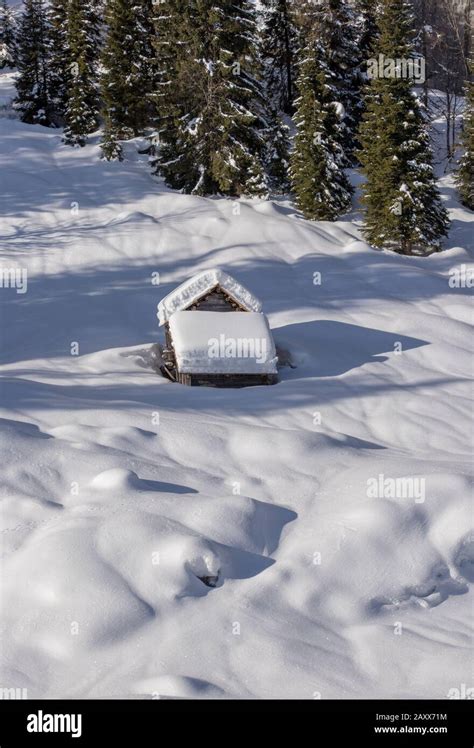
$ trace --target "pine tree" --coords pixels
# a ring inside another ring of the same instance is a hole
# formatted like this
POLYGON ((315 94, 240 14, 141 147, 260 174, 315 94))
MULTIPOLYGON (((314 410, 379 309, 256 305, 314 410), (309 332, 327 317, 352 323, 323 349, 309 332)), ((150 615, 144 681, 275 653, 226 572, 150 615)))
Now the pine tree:
POLYGON ((185 45, 184 17, 187 7, 187 0, 164 0, 154 5, 152 45, 154 53, 152 63, 156 73, 154 89, 149 96, 152 107, 151 122, 155 128, 149 137, 149 146, 147 151, 154 174, 159 175, 163 173, 162 165, 166 162, 165 152, 171 151, 175 131, 174 122, 185 114, 185 106, 182 90, 179 95, 177 90, 182 88, 182 82, 177 86, 178 64, 181 55, 187 54, 188 50, 185 45))
POLYGON ((269 188, 275 193, 287 193, 290 189, 289 164, 289 154, 290 150, 289 137, 289 127, 282 122, 277 111, 273 110, 269 110, 266 114, 266 127, 262 130, 262 134, 265 144, 263 159, 264 169, 268 179, 269 188))
POLYGON ((150 105, 149 96, 152 92, 153 80, 152 60, 153 52, 151 41, 153 0, 109 0, 106 13, 107 27, 107 35, 102 56, 102 63, 104 70, 101 82, 102 97, 105 110, 109 119, 109 134, 113 130, 117 138, 124 139, 141 134, 150 121, 150 105))
POLYGON ((355 0, 354 9, 356 24, 356 36, 358 56, 354 62, 355 72, 353 84, 357 103, 354 112, 354 120, 352 124, 352 145, 351 143, 353 165, 361 165, 357 162, 356 151, 360 149, 360 143, 358 139, 358 132, 365 109, 365 88, 368 82, 368 65, 373 56, 377 43, 379 32, 377 21, 377 16, 379 5, 379 0, 355 0))
MULTIPOLYGON (((447 213, 441 203, 434 175, 427 127, 419 101, 412 89, 412 80, 399 74, 392 77, 382 74, 371 79, 366 100, 366 110, 360 130, 361 148, 358 155, 367 181, 363 186, 363 203, 365 210, 364 235, 372 245, 391 249, 404 254, 420 253, 439 248, 440 240, 447 232, 448 224, 447 213)), ((410 59, 414 55, 411 7, 407 0, 384 0, 379 21, 380 35, 375 52, 375 59, 380 54, 391 60, 410 59)))
POLYGON ((22 121, 31 124, 39 124, 48 126, 52 124, 52 109, 49 86, 48 58, 49 52, 49 28, 44 0, 25 0, 23 13, 17 37, 17 64, 19 76, 16 82, 17 94, 14 105, 20 113, 22 121))
POLYGON ((346 157, 346 164, 350 165, 352 155, 356 145, 355 136, 363 109, 361 91, 361 68, 363 61, 358 45, 357 16, 352 5, 344 0, 319 0, 316 4, 310 1, 303 8, 307 23, 312 26, 321 46, 322 56, 328 69, 334 89, 335 99, 339 105, 340 118, 343 126, 340 130, 340 141, 346 157))
POLYGON ((11 9, 9 7, 6 0, 1 0, 0 5, 0 69, 7 67, 15 67, 16 63, 15 33, 16 25, 15 19, 11 9))
POLYGON ((156 34, 167 41, 158 46, 159 72, 158 99, 167 99, 159 113, 160 156, 159 171, 170 186, 192 194, 267 195, 268 185, 264 170, 265 144, 263 132, 269 123, 261 116, 266 104, 258 75, 258 62, 256 32, 256 10, 252 0, 201 0, 197 3, 185 3, 180 13, 175 2, 160 3, 156 23, 156 34), (163 36, 172 24, 171 36, 163 36))
POLYGON ((123 161, 123 150, 118 139, 116 130, 111 122, 110 116, 106 113, 104 123, 104 128, 102 140, 100 145, 102 152, 102 159, 109 161, 123 161))
POLYGON ((154 88, 149 97, 152 107, 151 122, 155 128, 149 138, 150 144, 148 150, 151 165, 155 174, 163 174, 168 157, 177 147, 175 124, 185 114, 188 104, 184 94, 186 79, 181 72, 180 62, 191 52, 185 29, 185 14, 192 11, 187 0, 162 0, 162 2, 154 4, 152 45, 154 54, 152 62, 155 73, 154 88), (180 77, 178 82, 178 72, 180 77))
POLYGON ((266 91, 272 107, 276 110, 291 114, 293 110, 293 104, 295 96, 296 62, 299 40, 299 36, 293 9, 293 0, 262 0, 263 9, 260 36, 260 52, 264 68, 266 91))
POLYGON ((64 142, 74 146, 83 146, 87 141, 87 135, 91 133, 97 128, 99 120, 99 102, 97 80, 97 59, 100 23, 96 10, 96 6, 94 0, 69 0, 67 24, 67 42, 71 62, 70 69, 70 77, 65 114, 64 142))
POLYGON ((299 95, 295 102, 297 109, 294 119, 297 130, 291 160, 291 178, 297 205, 306 218, 316 220, 333 220, 350 208, 352 189, 343 170, 344 155, 340 141, 340 130, 342 126, 334 102, 335 90, 331 74, 325 62, 324 50, 313 37, 303 50, 297 86, 299 95))
POLYGON ((377 11, 380 0, 355 0, 354 7, 355 11, 357 35, 357 43, 358 55, 363 67, 367 60, 372 57, 379 33, 377 22, 377 11))
POLYGON ((462 143, 464 150, 463 156, 461 157, 458 170, 456 176, 456 182, 461 203, 471 210, 474 210, 474 83, 472 80, 467 83, 466 98, 463 126, 462 143))
POLYGON ((68 10, 69 0, 50 0, 49 18, 50 24, 50 57, 49 61, 50 83, 50 89, 56 123, 59 125, 63 124, 67 104, 69 88, 71 84, 72 72, 71 67, 73 63, 69 47, 67 28, 68 10))

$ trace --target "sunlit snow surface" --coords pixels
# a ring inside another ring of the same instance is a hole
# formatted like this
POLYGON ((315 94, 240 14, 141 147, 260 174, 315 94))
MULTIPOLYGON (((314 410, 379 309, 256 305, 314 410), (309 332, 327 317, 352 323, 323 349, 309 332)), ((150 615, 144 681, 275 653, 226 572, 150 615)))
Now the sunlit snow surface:
POLYGON ((358 213, 336 224, 304 222, 289 202, 238 201, 192 197, 173 193, 151 177, 138 143, 127 144, 127 160, 121 164, 100 163, 97 142, 76 151, 61 144, 61 132, 0 119, 0 167, 2 194, 1 269, 27 269, 27 293, 1 288, 2 579, 1 687, 28 688, 28 697, 222 697, 281 698, 446 697, 449 690, 472 686, 472 594, 474 537, 470 490, 472 335, 469 287, 449 287, 450 270, 469 263, 474 215, 456 204, 452 176, 443 176, 440 183, 454 223, 445 252, 423 260, 370 250, 358 235, 358 213), (279 385, 236 390, 182 387, 162 378, 153 371, 152 345, 161 338, 156 317, 157 302, 188 277, 220 266, 261 299, 279 348, 289 351, 294 368, 282 368, 279 385), (410 477, 411 496, 378 490, 382 481, 410 477))

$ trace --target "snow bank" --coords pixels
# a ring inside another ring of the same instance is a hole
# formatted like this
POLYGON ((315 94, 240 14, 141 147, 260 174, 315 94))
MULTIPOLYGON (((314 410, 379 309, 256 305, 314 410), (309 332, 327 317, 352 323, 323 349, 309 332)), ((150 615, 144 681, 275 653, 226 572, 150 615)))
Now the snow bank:
POLYGON ((184 311, 174 313, 170 320, 170 330, 179 370, 183 373, 244 374, 274 374, 277 370, 277 360, 275 346, 266 317, 263 313, 245 312, 227 312, 184 311))

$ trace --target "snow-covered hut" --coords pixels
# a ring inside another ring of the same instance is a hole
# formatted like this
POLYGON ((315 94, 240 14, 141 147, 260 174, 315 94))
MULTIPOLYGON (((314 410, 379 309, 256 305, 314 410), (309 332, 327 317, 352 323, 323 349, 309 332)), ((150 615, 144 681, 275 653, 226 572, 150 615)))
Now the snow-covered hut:
POLYGON ((274 384, 277 380, 277 354, 267 318, 262 312, 262 304, 251 292, 222 270, 215 269, 202 272, 182 284, 164 298, 158 305, 158 317, 160 325, 164 326, 166 343, 163 352, 163 372, 173 380, 186 385, 200 385, 237 387, 261 384, 274 384))

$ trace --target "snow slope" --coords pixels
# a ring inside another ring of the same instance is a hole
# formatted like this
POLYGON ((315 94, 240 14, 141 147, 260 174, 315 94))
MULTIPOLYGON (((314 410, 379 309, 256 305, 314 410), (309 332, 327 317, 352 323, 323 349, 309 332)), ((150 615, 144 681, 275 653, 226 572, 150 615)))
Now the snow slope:
POLYGON ((449 286, 450 270, 471 262, 473 215, 456 204, 452 176, 442 176, 441 185, 454 222, 445 253, 419 260, 370 250, 357 232, 358 216, 334 224, 305 222, 288 202, 232 201, 178 195, 152 179, 136 142, 127 145, 128 160, 121 164, 100 163, 97 143, 75 151, 61 144, 59 132, 0 118, 1 268, 27 270, 28 289, 0 288, 2 331, 1 366, 2 578, 1 687, 27 687, 29 697, 222 697, 281 698, 446 697, 449 689, 472 685, 472 593, 474 546, 470 484, 472 342, 470 288, 449 286), (157 302, 188 277, 218 266, 261 298, 278 346, 289 351, 295 368, 283 368, 279 385, 238 390, 186 388, 159 377, 153 369, 153 344, 162 337, 156 319, 157 302))

